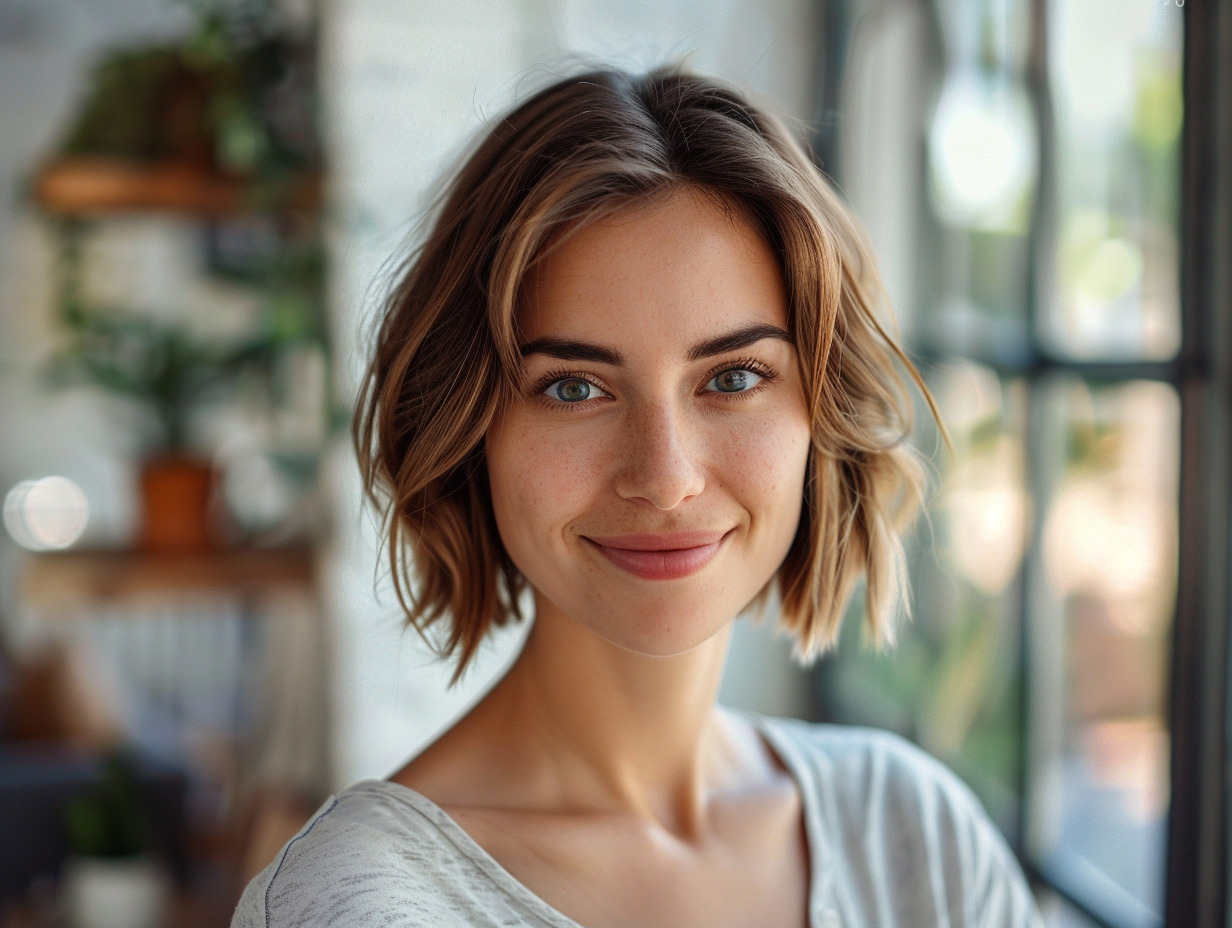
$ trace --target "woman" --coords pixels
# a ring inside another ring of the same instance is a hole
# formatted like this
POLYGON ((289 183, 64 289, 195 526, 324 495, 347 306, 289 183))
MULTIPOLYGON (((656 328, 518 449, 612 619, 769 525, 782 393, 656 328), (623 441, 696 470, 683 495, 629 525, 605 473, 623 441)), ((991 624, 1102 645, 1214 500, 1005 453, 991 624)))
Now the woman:
POLYGON ((443 628, 443 653, 456 658, 455 682, 492 626, 521 618, 519 594, 533 595, 535 625, 511 670, 465 717, 386 781, 361 781, 331 799, 244 892, 233 925, 835 926, 1028 925, 1039 921, 1018 866, 970 792, 951 774, 905 741, 884 733, 757 717, 714 705, 733 620, 777 588, 781 620, 804 661, 831 644, 854 583, 866 577, 868 626, 884 642, 903 590, 899 529, 919 499, 920 467, 906 445, 909 402, 896 363, 927 393, 916 372, 876 319, 881 289, 862 240, 827 183, 779 122, 718 83, 665 68, 642 77, 601 71, 559 81, 496 123, 450 185, 428 240, 409 263, 384 315, 357 419, 355 440, 369 493, 388 500, 390 558, 397 591, 416 629, 443 628))

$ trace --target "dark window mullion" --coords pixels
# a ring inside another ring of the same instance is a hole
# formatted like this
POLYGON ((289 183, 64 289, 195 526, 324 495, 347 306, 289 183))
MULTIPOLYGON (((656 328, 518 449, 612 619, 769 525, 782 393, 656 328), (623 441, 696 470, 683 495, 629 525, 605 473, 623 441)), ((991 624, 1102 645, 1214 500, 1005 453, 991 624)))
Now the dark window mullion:
POLYGON ((1187 369, 1195 371, 1182 388, 1180 535, 1177 608, 1174 628, 1169 718, 1172 748, 1166 909, 1168 924, 1221 928, 1226 924, 1227 810, 1225 803, 1227 648, 1229 504, 1228 463, 1232 458, 1232 340, 1229 333, 1226 269, 1216 264, 1215 244, 1232 220, 1232 187, 1217 167, 1227 156, 1232 123, 1232 107, 1219 90, 1232 75, 1225 51, 1232 37, 1232 19, 1222 4, 1189 3, 1184 10, 1183 121, 1181 148, 1181 276, 1182 354, 1187 369))
MULTIPOLYGON (((1022 564, 1022 580, 1019 584, 1020 685, 1021 727, 1024 744, 1020 753, 1020 830, 1024 863, 1035 881, 1052 887, 1053 883, 1035 861, 1033 843, 1039 838, 1033 815, 1037 798, 1032 776, 1032 763, 1041 750, 1035 686, 1042 672, 1057 671, 1057 667, 1032 660, 1037 651, 1033 614, 1036 588, 1044 582, 1040 574, 1040 538, 1045 510, 1040 485, 1042 441, 1038 440, 1043 420, 1037 377, 1028 379, 1026 417, 1024 425, 1025 479, 1031 506, 1031 536, 1022 564)), ((1055 125, 1049 69, 1049 31, 1047 0, 1029 0, 1030 33, 1024 78, 1036 121, 1037 176, 1031 220, 1028 229, 1026 291, 1024 303, 1025 327, 1032 357, 1029 367, 1034 367, 1044 354, 1039 343, 1038 326, 1041 294, 1048 293, 1052 278, 1053 258, 1048 248, 1055 223, 1055 125)), ((1120 928, 1095 918, 1102 928, 1120 928)))

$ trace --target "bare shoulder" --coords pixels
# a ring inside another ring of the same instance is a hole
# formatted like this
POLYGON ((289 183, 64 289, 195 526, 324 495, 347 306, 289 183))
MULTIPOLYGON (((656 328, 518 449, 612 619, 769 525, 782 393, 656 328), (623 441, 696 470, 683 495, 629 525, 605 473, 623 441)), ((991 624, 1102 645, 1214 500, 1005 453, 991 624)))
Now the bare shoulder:
POLYGON ((447 728, 401 768, 387 778, 391 781, 415 790, 451 814, 471 809, 492 808, 516 808, 525 805, 526 789, 518 784, 526 779, 523 774, 528 749, 494 690, 447 728))
POLYGON ((467 738, 465 730, 456 726, 445 732, 399 769, 389 776, 388 780, 416 791, 447 811, 480 805, 490 797, 490 776, 480 775, 485 768, 492 769, 475 739, 467 738))

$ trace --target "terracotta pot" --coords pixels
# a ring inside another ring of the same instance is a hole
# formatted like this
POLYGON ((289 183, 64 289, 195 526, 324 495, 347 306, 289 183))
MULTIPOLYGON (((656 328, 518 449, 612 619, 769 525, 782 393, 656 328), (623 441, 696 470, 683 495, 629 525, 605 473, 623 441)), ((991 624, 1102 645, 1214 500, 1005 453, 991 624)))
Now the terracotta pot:
POLYGON ((215 547, 217 539, 211 516, 216 479, 213 466, 209 461, 187 456, 162 456, 148 460, 143 464, 139 480, 141 511, 139 542, 141 548, 148 551, 200 551, 215 547))

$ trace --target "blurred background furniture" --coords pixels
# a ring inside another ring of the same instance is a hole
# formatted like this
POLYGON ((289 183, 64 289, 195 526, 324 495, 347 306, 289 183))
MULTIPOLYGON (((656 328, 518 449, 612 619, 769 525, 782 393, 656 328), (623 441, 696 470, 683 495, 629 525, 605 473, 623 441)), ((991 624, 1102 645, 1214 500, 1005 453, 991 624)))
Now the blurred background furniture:
MULTIPOLYGON (((0 832, 8 837, 0 845, 0 912, 6 904, 25 897, 35 883, 57 879, 71 851, 65 828, 65 811, 74 799, 86 795, 103 781, 103 761, 97 754, 54 742, 31 744, 0 742, 0 832)), ((184 833, 187 775, 182 768, 144 754, 136 760, 136 780, 153 825, 150 852, 169 864, 181 887, 188 885, 190 865, 184 833)))
POLYGON ((76 551, 30 554, 19 577, 24 622, 76 654, 93 679, 83 684, 63 672, 43 686, 45 698, 26 692, 19 730, 87 727, 91 700, 112 704, 87 733, 68 731, 58 744, 43 737, 37 752, 0 751, 0 824, 8 835, 33 828, 30 846, 0 857, 0 883, 10 895, 27 891, 35 877, 55 874, 64 859, 63 818, 67 801, 99 777, 98 743, 116 731, 140 755, 140 780, 156 825, 156 848, 172 863, 185 898, 215 914, 233 903, 244 883, 302 823, 330 790, 329 706, 317 681, 319 667, 328 666, 312 549, 302 546, 277 549, 226 549, 206 552, 76 551), (64 719, 66 723, 39 721, 38 702, 64 719))

